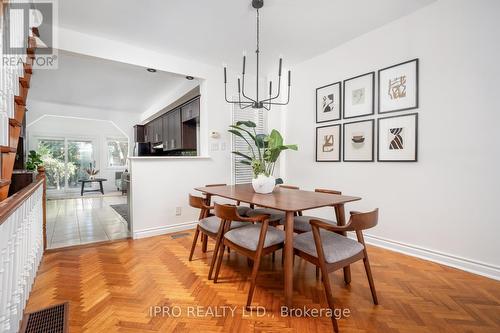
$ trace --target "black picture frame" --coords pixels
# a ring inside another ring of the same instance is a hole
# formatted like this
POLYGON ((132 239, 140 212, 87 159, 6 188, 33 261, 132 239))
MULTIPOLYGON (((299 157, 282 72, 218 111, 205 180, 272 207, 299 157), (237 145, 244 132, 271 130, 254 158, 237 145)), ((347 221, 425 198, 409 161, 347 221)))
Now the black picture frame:
POLYGON ((378 110, 378 114, 385 114, 389 113, 405 111, 419 108, 419 58, 409 60, 378 70, 377 93, 378 101, 377 106, 378 110), (415 95, 415 105, 411 107, 403 108, 387 111, 381 111, 381 105, 380 107, 381 100, 380 96, 381 96, 380 86, 381 72, 396 67, 407 64, 412 62, 416 62, 416 66, 415 68, 416 72, 415 79, 416 88, 415 95))
POLYGON ((341 120, 342 114, 342 83, 343 82, 340 81, 329 84, 316 88, 315 99, 315 114, 316 124, 324 123, 329 122, 341 120), (339 110, 338 114, 339 114, 338 118, 331 119, 319 121, 318 118, 318 91, 325 88, 336 85, 340 86, 339 87, 339 98, 340 100, 338 106, 339 104, 339 110))
POLYGON ((343 126, 343 136, 344 136, 342 140, 343 141, 342 152, 342 160, 345 162, 374 162, 375 160, 375 150, 374 152, 375 146, 375 119, 368 119, 366 120, 362 120, 344 123, 343 126), (346 130, 346 125, 348 125, 357 123, 361 123, 364 122, 370 122, 372 127, 372 133, 371 137, 372 141, 371 150, 371 159, 369 160, 350 160, 346 159, 345 155, 346 149, 345 151, 346 136, 345 138, 346 130))
POLYGON ((375 71, 373 71, 353 77, 352 77, 343 81, 342 92, 343 96, 342 97, 343 104, 342 105, 342 118, 345 119, 350 119, 370 116, 375 114, 375 71), (345 103, 346 99, 345 94, 346 89, 345 88, 346 82, 361 78, 362 77, 367 76, 369 75, 373 76, 372 77, 372 98, 371 102, 372 106, 371 109, 371 113, 355 116, 349 116, 351 117, 346 116, 345 111, 345 103))
POLYGON ((380 162, 418 162, 418 113, 414 112, 416 113, 411 113, 398 115, 390 116, 379 118, 377 120, 377 161, 380 162), (408 117, 409 116, 415 116, 415 156, 413 160, 384 160, 380 159, 380 146, 381 142, 380 137, 380 121, 381 121, 392 118, 408 117))
POLYGON ((318 162, 341 162, 342 158, 342 146, 340 141, 342 140, 342 128, 341 124, 330 124, 332 125, 328 125, 316 127, 315 146, 315 161, 318 162), (339 156, 338 160, 318 160, 318 137, 319 129, 323 128, 327 128, 328 127, 338 127, 339 133, 338 147, 339 151, 339 156))

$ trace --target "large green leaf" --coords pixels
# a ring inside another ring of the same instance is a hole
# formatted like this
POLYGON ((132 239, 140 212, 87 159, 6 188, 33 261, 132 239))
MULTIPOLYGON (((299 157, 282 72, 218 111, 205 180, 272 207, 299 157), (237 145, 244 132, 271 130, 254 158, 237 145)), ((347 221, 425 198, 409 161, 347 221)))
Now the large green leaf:
POLYGON ((243 164, 251 166, 251 162, 247 160, 240 160, 239 162, 243 164))
POLYGON ((281 135, 278 131, 273 129, 270 135, 269 134, 269 139, 268 146, 270 150, 275 149, 281 147, 283 144, 283 139, 281 135))
POLYGON ((268 136, 265 134, 257 134, 256 138, 255 139, 256 144, 258 148, 266 148, 268 145, 268 136))
POLYGON ((240 152, 234 151, 231 152, 234 154, 240 156, 246 159, 251 161, 252 159, 251 157, 247 155, 240 152))
POLYGON ((256 141, 256 137, 249 131, 245 129, 235 125, 230 125, 231 128, 241 131, 243 131, 248 134, 253 141, 257 144, 256 141))
POLYGON ((238 121, 236 124, 236 126, 245 125, 247 127, 251 128, 255 128, 257 126, 254 122, 250 121, 238 121))

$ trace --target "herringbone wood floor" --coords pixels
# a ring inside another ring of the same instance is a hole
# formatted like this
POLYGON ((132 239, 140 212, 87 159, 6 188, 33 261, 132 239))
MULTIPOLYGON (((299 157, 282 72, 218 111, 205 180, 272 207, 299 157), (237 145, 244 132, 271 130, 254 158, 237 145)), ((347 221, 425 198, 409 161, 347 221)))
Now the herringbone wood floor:
MULTIPOLYGON (((279 310, 283 302, 281 261, 279 253, 274 265, 269 257, 263 260, 253 304, 265 307, 267 316, 261 317, 242 312, 247 295, 249 270, 246 260, 233 253, 224 263, 219 284, 207 281, 208 265, 212 253, 202 254, 199 246, 195 254, 196 260, 189 262, 188 256, 192 235, 191 231, 188 236, 175 239, 168 235, 133 241, 126 240, 99 246, 61 251, 45 255, 27 306, 27 312, 68 300, 70 304, 70 332, 323 332, 331 332, 331 321, 326 318, 299 318, 281 317, 279 310), (234 316, 212 317, 199 317, 187 316, 187 308, 194 306, 209 306, 238 306, 234 316), (155 305, 177 306, 183 309, 183 316, 176 318, 164 316, 150 317, 150 307, 155 305)), ((330 275, 334 285, 334 296, 338 307, 351 309, 351 317, 339 321, 340 332, 500 332, 500 282, 375 247, 368 248, 380 303, 379 307, 373 305, 362 262, 352 266, 352 284, 345 286, 340 271, 330 275)), ((294 303, 296 307, 325 308, 327 304, 321 283, 315 279, 314 267, 296 257, 294 283, 294 303)))

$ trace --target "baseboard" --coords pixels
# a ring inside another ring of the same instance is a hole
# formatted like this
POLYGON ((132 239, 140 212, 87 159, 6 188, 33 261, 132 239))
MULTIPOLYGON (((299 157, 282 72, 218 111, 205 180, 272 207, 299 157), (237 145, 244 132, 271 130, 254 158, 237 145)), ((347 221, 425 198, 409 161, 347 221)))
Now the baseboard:
MULTIPOLYGON (((412 256, 427 260, 466 271, 500 281, 500 267, 448 254, 428 249, 391 240, 376 236, 364 234, 365 243, 390 250, 412 256)), ((351 238, 355 238, 355 235, 350 235, 351 238)))
POLYGON ((170 225, 167 225, 153 228, 149 228, 141 230, 133 230, 133 239, 137 239, 155 236, 171 233, 192 229, 196 227, 198 221, 190 221, 192 222, 187 222, 170 225))

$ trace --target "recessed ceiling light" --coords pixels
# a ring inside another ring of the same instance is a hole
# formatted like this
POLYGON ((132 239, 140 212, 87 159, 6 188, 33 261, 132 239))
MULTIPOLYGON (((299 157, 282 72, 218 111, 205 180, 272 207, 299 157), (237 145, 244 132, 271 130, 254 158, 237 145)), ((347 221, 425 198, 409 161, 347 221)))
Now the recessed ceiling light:
POLYGON ((157 70, 152 68, 147 68, 147 71, 151 73, 153 73, 157 72, 157 70))
POLYGON ((192 76, 186 76, 186 79, 188 80, 192 80, 195 78, 192 76))

